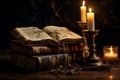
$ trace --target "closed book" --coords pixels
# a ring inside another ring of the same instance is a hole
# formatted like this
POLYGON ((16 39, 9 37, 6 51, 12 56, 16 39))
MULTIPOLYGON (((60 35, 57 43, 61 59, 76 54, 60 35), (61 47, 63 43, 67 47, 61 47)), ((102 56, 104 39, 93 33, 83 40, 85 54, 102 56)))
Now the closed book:
POLYGON ((23 68, 27 70, 39 71, 51 69, 52 68, 56 68, 56 67, 61 65, 62 64, 66 64, 70 63, 69 58, 67 58, 71 55, 66 54, 62 54, 50 55, 46 55, 32 56, 28 56, 19 54, 16 52, 15 52, 11 54, 11 64, 18 67, 23 68))
POLYGON ((61 46, 56 46, 58 45, 50 46, 29 46, 21 44, 18 40, 12 40, 11 45, 12 52, 13 51, 17 51, 21 53, 21 54, 30 55, 38 55, 53 54, 66 53, 66 52, 73 53, 82 53, 83 51, 83 47, 82 43, 76 44, 71 44, 70 46, 70 44, 66 46, 67 45, 61 46))

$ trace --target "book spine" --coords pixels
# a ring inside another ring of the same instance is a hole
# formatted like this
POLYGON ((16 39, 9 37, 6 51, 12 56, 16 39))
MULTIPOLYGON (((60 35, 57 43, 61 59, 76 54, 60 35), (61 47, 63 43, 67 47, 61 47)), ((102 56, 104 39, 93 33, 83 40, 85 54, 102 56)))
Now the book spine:
POLYGON ((35 55, 46 54, 50 54, 51 50, 49 47, 43 46, 37 46, 39 47, 33 46, 35 47, 25 46, 15 45, 13 46, 12 44, 11 49, 12 47, 12 51, 19 52, 21 53, 19 54, 30 55, 35 55))
POLYGON ((66 45, 60 46, 62 45, 58 46, 25 46, 20 44, 12 43, 11 45, 12 51, 22 52, 20 53, 22 54, 29 55, 33 55, 48 54, 52 54, 65 53, 67 52, 70 53, 68 52, 73 53, 79 52, 80 54, 83 50, 83 45, 81 44, 76 44, 72 45, 74 44, 70 45, 66 45))
POLYGON ((62 64, 68 64, 69 61, 68 56, 71 56, 67 54, 62 54, 52 55, 48 55, 34 56, 29 56, 21 55, 16 53, 12 53, 14 54, 11 54, 11 64, 28 70, 33 70, 38 71, 45 70, 49 69, 54 68, 61 65, 62 64))

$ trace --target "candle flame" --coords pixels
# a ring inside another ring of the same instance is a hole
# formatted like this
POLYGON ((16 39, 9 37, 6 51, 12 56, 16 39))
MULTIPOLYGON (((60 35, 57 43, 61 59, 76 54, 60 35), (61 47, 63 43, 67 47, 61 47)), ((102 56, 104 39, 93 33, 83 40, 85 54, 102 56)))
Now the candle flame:
POLYGON ((110 47, 110 53, 112 54, 113 53, 113 49, 111 45, 110 47))
POLYGON ((89 12, 92 12, 92 10, 93 9, 89 8, 89 12))
POLYGON ((85 6, 85 1, 83 1, 83 6, 85 6))

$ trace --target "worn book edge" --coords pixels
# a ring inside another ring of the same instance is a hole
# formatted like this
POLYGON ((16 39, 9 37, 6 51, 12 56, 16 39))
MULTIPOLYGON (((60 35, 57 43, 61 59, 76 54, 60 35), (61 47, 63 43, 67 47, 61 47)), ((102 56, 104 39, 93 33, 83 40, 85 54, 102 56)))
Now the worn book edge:
POLYGON ((15 66, 30 70, 37 70, 38 71, 45 70, 49 69, 54 68, 61 65, 62 64, 69 64, 70 62, 70 58, 72 57, 68 54, 62 54, 50 55, 46 55, 32 56, 27 56, 15 53, 12 53, 11 56, 11 64, 15 66))
POLYGON ((39 28, 35 27, 18 27, 14 28, 14 29, 11 33, 19 40, 21 40, 19 41, 23 43, 24 44, 35 45, 39 44, 38 45, 40 44, 42 45, 49 44, 56 44, 56 41, 52 38, 45 32, 39 28))
POLYGON ((79 34, 78 34, 72 31, 65 27, 57 26, 46 26, 43 28, 43 32, 44 31, 49 34, 52 38, 54 38, 56 41, 61 42, 69 43, 69 42, 73 43, 77 43, 83 41, 82 35, 81 37, 79 34))

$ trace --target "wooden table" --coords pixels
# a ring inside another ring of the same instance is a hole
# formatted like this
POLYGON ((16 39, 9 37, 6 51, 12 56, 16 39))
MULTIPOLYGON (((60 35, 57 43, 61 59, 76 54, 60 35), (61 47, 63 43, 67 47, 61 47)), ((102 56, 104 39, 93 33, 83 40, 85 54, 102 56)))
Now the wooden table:
POLYGON ((74 75, 55 75, 51 73, 50 73, 47 71, 35 72, 31 71, 27 71, 23 69, 21 69, 17 67, 13 66, 9 64, 9 61, 0 61, 0 80, 120 80, 120 74, 119 76, 120 70, 119 66, 118 68, 111 68, 110 71, 81 71, 80 74, 74 75), (113 79, 110 79, 111 78, 113 79))

